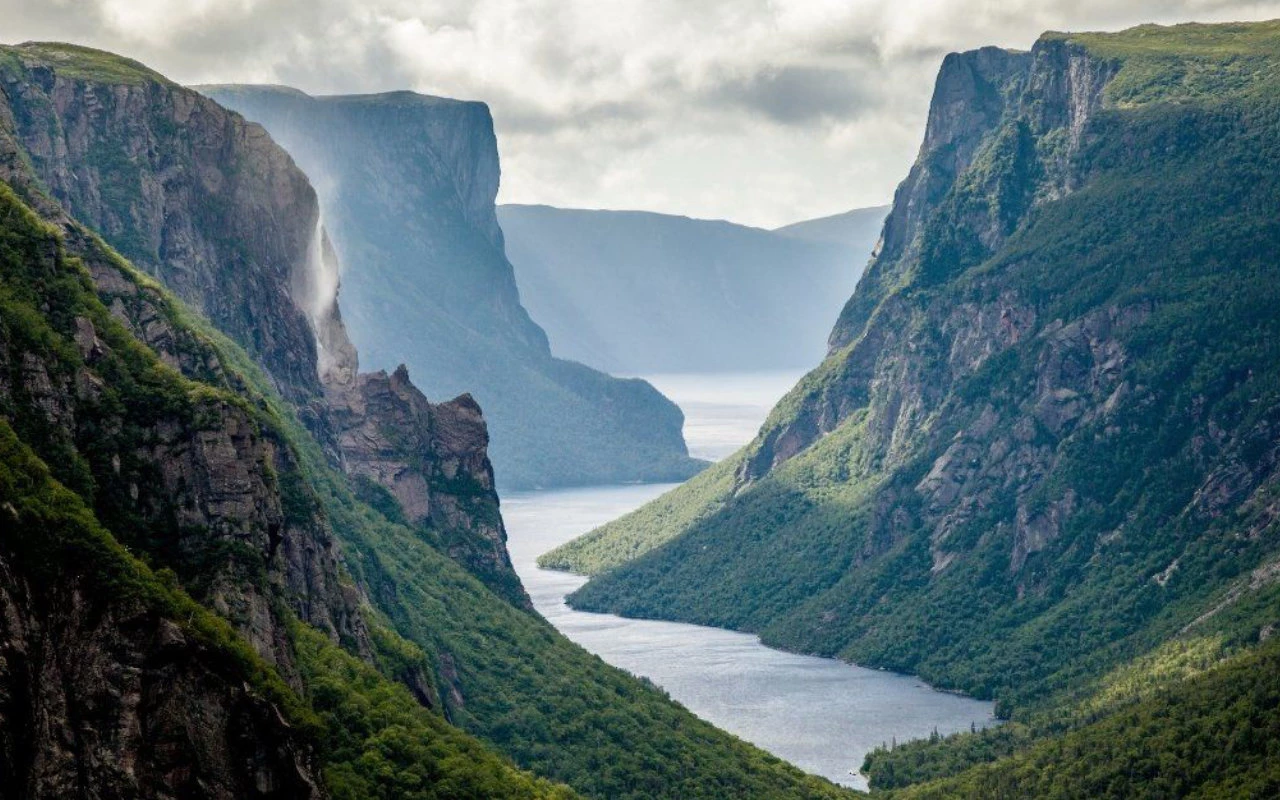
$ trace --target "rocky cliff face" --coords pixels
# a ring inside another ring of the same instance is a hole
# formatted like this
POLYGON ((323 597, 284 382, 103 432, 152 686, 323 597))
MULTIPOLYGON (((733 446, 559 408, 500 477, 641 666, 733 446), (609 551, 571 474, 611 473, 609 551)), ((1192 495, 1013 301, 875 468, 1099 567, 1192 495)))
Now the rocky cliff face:
POLYGON ((522 307, 494 209, 499 177, 497 145, 489 112, 485 105, 400 92, 377 95, 315 98, 285 87, 203 87, 207 95, 261 123, 285 146, 318 187, 325 220, 345 269, 343 312, 364 364, 389 370, 403 362, 428 396, 445 398, 468 392, 483 406, 492 432, 492 454, 500 484, 518 487, 684 478, 702 466, 688 458, 682 436, 680 411, 643 380, 616 380, 597 371, 552 357, 545 334, 522 307))
MULTIPOLYGON (((292 727, 279 701, 254 675, 252 664, 270 665, 298 685, 283 615, 290 612, 355 649, 370 647, 355 596, 340 587, 335 545, 317 516, 284 509, 278 480, 297 469, 286 446, 261 429, 249 408, 212 388, 200 397, 190 397, 177 373, 161 368, 89 290, 87 271, 78 280, 57 226, 76 227, 66 216, 52 215, 53 226, 43 225, 6 184, 0 187, 0 266, 6 289, 0 325, 0 515, 6 533, 0 546, 0 745, 5 797, 160 797, 195 794, 217 797, 322 797, 312 744, 292 727), (124 531, 127 545, 163 564, 240 630, 246 649, 236 651, 231 630, 128 555, 97 520, 124 531)), ((146 308, 147 326, 161 344, 181 343, 192 371, 222 374, 215 353, 196 337, 177 332, 168 303, 104 250, 80 251, 136 308, 146 308)), ((79 244, 94 247, 94 239, 80 231, 79 244)))
MULTIPOLYGON (((73 216, 81 214, 255 354, 284 396, 294 401, 337 465, 387 482, 403 499, 414 521, 441 541, 435 543, 521 606, 528 602, 510 566, 487 457, 485 423, 473 402, 433 407, 400 373, 391 381, 400 404, 381 401, 392 392, 385 374, 361 376, 337 306, 337 267, 308 181, 258 127, 124 59, 65 46, 28 45, 0 51, 0 165, 6 225, 0 232, 7 303, 0 329, 0 414, 123 543, 172 572, 196 599, 230 622, 264 665, 304 692, 290 627, 297 619, 368 662, 381 664, 368 623, 368 601, 344 569, 335 538, 289 436, 221 350, 164 291, 107 248, 73 216), (377 435, 381 465, 398 458, 394 473, 369 469, 368 442, 377 435), (21 196, 45 218, 36 221, 21 196)), ((216 664, 221 656, 147 605, 134 607, 70 583, 46 585, 32 579, 31 565, 4 560, 4 715, 11 725, 5 756, 28 796, 133 796, 302 797, 322 794, 311 756, 272 703, 216 664)), ((396 671, 424 703, 435 703, 432 679, 408 661, 396 671)))
POLYGON ((26 45, 5 51, 3 127, 9 130, 45 188, 75 217, 99 233, 127 258, 159 280, 262 360, 288 398, 302 402, 319 393, 314 336, 289 290, 296 276, 307 269, 306 255, 317 224, 317 200, 307 180, 262 129, 136 64, 67 46, 26 45))
MULTIPOLYGON (((330 404, 346 413, 346 391, 357 384, 358 356, 348 337, 338 303, 339 261, 322 224, 315 191, 290 158, 262 129, 204 97, 124 59, 61 45, 27 45, 6 50, 0 127, 7 135, 11 179, 28 168, 70 215, 99 231, 112 245, 188 302, 260 360, 339 466, 347 464, 330 404)), ((143 287, 122 277, 105 259, 89 260, 100 293, 132 331, 191 377, 204 380, 219 370, 215 357, 180 336, 143 287)), ((461 559, 465 541, 477 541, 478 561, 493 561, 488 577, 500 574, 509 594, 523 596, 509 565, 504 572, 492 542, 502 543, 496 496, 491 492, 481 503, 472 492, 464 503, 478 516, 475 521, 458 512, 421 518, 426 524, 460 526, 441 531, 461 559)), ((491 208, 498 175, 484 171, 483 160, 459 158, 457 164, 479 163, 477 170, 452 176, 459 188, 475 187, 455 197, 458 212, 500 247, 502 238, 491 208)), ((441 475, 444 461, 457 472, 456 454, 404 442, 414 450, 400 453, 400 463, 423 485, 441 475)), ((475 480, 493 484, 481 436, 480 452, 466 463, 482 471, 475 480)), ((383 428, 406 421, 370 418, 366 424, 383 428)), ((430 433, 409 431, 406 436, 430 443, 430 433)), ((437 492, 441 509, 451 495, 443 488, 437 492)), ((352 452, 352 465, 361 462, 362 453, 352 452)), ((454 132, 454 126, 443 125, 441 136, 454 132)), ((384 442, 384 450, 403 442, 384 442)), ((68 236, 81 236, 71 225, 68 236)))
MULTIPOLYGON (((834 327, 828 343, 835 368, 823 377, 823 388, 810 381, 796 411, 762 431, 762 441, 740 473, 744 482, 758 478, 840 426, 851 414, 870 409, 867 431, 880 439, 875 448, 892 455, 895 443, 913 442, 947 394, 947 387, 977 371, 988 358, 1008 349, 1042 324, 1028 298, 994 285, 995 302, 927 306, 923 320, 915 297, 897 290, 905 283, 936 285, 994 255, 1037 205, 1062 199, 1083 180, 1077 158, 1088 121, 1103 105, 1103 90, 1118 66, 1069 41, 1048 39, 1026 53, 989 48, 948 56, 940 69, 920 155, 898 191, 875 260, 834 327), (885 359, 887 352, 919 352, 923 358, 885 359), (933 338, 939 332, 949 341, 944 361, 933 338)), ((1112 374, 1124 362, 1113 346, 1112 374)))
MULTIPOLYGON (((190 580, 204 600, 235 623, 264 659, 292 675, 285 624, 272 604, 283 598, 299 618, 367 653, 371 651, 354 588, 344 587, 334 538, 299 484, 299 465, 290 447, 231 393, 189 397, 172 378, 122 388, 120 376, 136 368, 137 350, 124 331, 135 330, 142 341, 153 341, 171 364, 231 388, 214 349, 194 337, 180 334, 173 306, 65 217, 54 217, 87 248, 79 252, 112 316, 95 319, 91 308, 69 317, 74 354, 47 345, 33 348, 22 329, 8 329, 0 339, 0 399, 17 428, 48 460, 61 450, 79 466, 59 477, 91 494, 98 518, 124 534, 126 543, 155 554, 190 580), (305 495, 290 498, 288 487, 305 495)), ((59 248, 51 246, 38 259, 29 254, 21 266, 33 280, 52 281, 68 267, 59 248)), ((48 313, 67 313, 74 306, 68 297, 63 308, 51 307, 48 313)))
POLYGON ((947 56, 940 69, 919 154, 907 177, 895 193, 895 200, 884 227, 880 248, 863 284, 850 299, 832 331, 829 344, 832 353, 851 343, 860 333, 876 303, 920 260, 924 228, 959 223, 982 247, 971 259, 993 252, 1014 229, 1031 202, 1053 200, 1072 190, 1079 178, 1070 172, 1088 121, 1102 105, 1104 88, 1117 69, 1116 63, 1091 55, 1087 49, 1063 40, 1043 40, 1031 52, 1015 52, 992 47, 947 56), (991 156, 1001 148, 1026 159, 1019 166, 1028 172, 1015 188, 1021 198, 1003 197, 1003 205, 974 207, 964 219, 937 215, 959 195, 975 194, 976 185, 956 193, 957 185, 984 152, 991 156), (1054 138, 1054 152, 1025 153, 1028 140, 1054 138), (1012 119, 1019 119, 1020 127, 1004 133, 1001 142, 992 141, 991 135, 1012 119))
POLYGON ((347 472, 358 480, 388 491, 408 524, 428 530, 440 548, 501 595, 521 607, 531 608, 531 603, 512 567, 494 485, 492 468, 487 455, 488 433, 479 407, 468 394, 443 404, 431 404, 410 381, 403 364, 391 376, 382 371, 360 375, 354 385, 333 402, 347 472))
POLYGON ((313 753, 270 702, 250 688, 236 671, 219 667, 220 655, 185 632, 178 623, 138 604, 117 602, 72 580, 36 585, 8 552, 0 560, 0 764, 5 776, 1 796, 16 798, 104 798, 197 796, 215 798, 324 798, 313 753))
MULTIPOLYGON (((832 331, 829 357, 787 396, 720 482, 692 483, 658 505, 593 537, 592 552, 631 548, 645 526, 651 553, 591 582, 574 599, 580 606, 732 625, 762 631, 765 641, 913 671, 973 691, 1027 697, 1054 685, 1056 671, 1089 670, 1160 639, 1164 613, 1189 625, 1237 580, 1263 594, 1271 590, 1245 577, 1274 559, 1275 418, 1280 408, 1270 337, 1273 269, 1267 262, 1280 231, 1261 211, 1277 182, 1270 135, 1258 127, 1269 115, 1271 44, 1244 50, 1249 75, 1237 78, 1214 51, 1178 39, 1226 33, 1151 27, 1111 36, 1045 36, 1028 54, 986 49, 947 57, 940 73, 924 144, 886 222, 882 247, 832 331), (1199 70, 1219 82, 1181 84, 1169 77, 1199 70), (1075 659, 1092 650, 1092 668, 1075 659)), ((1257 596, 1235 621, 1246 639, 1266 627, 1274 611, 1257 596)), ((574 567, 574 551, 567 547, 558 562, 574 567)))

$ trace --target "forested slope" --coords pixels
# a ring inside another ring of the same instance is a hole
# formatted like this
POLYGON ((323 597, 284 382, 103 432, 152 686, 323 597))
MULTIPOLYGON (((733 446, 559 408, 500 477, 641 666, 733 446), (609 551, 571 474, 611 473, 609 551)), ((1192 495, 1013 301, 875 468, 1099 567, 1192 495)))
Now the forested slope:
MULTIPOLYGON (((947 57, 940 73, 919 158, 896 195, 878 254, 834 326, 828 357, 777 406, 755 441, 726 465, 548 557, 547 562, 597 574, 571 601, 580 608, 757 630, 769 644, 916 673, 937 684, 993 698, 1024 728, 923 746, 921 761, 952 759, 948 771, 1105 719, 992 770, 939 789, 1038 795, 1048 784, 1026 782, 1036 769, 1065 780, 1096 761, 1101 776, 1119 763, 1104 752, 1117 727, 1172 715, 1167 734, 1146 740, 1152 762, 1168 770, 1194 755, 1175 746, 1176 731, 1226 722, 1197 686, 1241 707, 1221 736, 1264 736, 1276 720, 1264 687, 1238 683, 1250 670, 1228 666, 1203 683, 1175 683, 1166 697, 1131 711, 1098 700, 1108 676, 1127 670, 1146 675, 1142 659, 1180 642, 1207 641, 1206 665, 1247 654, 1280 620, 1280 229, 1280 23, 1144 26, 1116 34, 1045 34, 1028 53, 986 49, 947 57)), ((1267 748, 1242 744, 1238 761, 1190 763, 1186 789, 1229 796, 1237 779, 1265 797, 1267 748)), ((1114 797, 1141 787, 1133 777, 1115 784, 1114 797)))

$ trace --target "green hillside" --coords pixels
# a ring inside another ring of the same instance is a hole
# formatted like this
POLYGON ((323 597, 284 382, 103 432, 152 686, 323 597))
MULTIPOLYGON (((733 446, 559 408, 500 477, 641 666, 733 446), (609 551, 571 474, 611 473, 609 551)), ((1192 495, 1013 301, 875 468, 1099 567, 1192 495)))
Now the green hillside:
MULTIPOLYGON (((138 606, 167 618, 206 649, 200 660, 253 685, 280 708, 302 737, 315 743, 335 797, 572 797, 572 792, 516 771, 506 760, 410 698, 407 691, 366 665, 340 667, 349 658, 327 638, 298 623, 295 655, 307 678, 302 698, 226 622, 190 598, 181 585, 204 587, 226 564, 213 564, 217 543, 192 551, 175 546, 175 528, 148 524, 121 505, 113 479, 121 476, 103 456, 142 447, 153 426, 174 423, 199 427, 219 420, 215 409, 226 402, 250 411, 264 428, 279 427, 279 421, 223 387, 189 380, 165 366, 118 323, 99 300, 79 256, 66 253, 59 230, 41 221, 8 185, 0 184, 0 349, 4 354, 6 392, 0 400, 0 505, 9 518, 3 549, 6 563, 23 576, 46 587, 72 586, 97 614, 122 615, 138 606), (82 428, 70 434, 48 424, 41 400, 28 394, 34 386, 14 364, 14 358, 27 369, 39 363, 57 386, 63 376, 95 375, 101 394, 75 406, 82 428), (90 364, 79 354, 75 337, 87 318, 101 343, 90 364), (386 738, 393 724, 412 747, 397 747, 386 738), (99 521, 110 520, 119 537, 99 521)), ((231 563, 243 559, 245 570, 265 570, 247 548, 216 553, 231 563)), ((420 661, 423 654, 383 627, 380 640, 420 661)), ((87 259, 118 259, 89 238, 87 259)), ((190 344, 215 354, 212 342, 194 332, 190 344)))
MULTIPOLYGON (((939 76, 925 145, 886 222, 884 246, 838 320, 829 357, 779 404, 755 441, 735 457, 732 480, 709 474, 547 557, 548 563, 597 575, 571 599, 578 608, 757 630, 768 644, 919 674, 935 684, 993 698, 1022 728, 921 746, 921 761, 953 759, 951 770, 1018 749, 1018 759, 943 785, 935 796, 1054 796, 1027 774, 1065 786, 1092 762, 1101 776, 1121 763, 1101 752, 1118 727, 1186 712, 1146 746, 1166 766, 1188 760, 1171 732, 1223 721, 1196 683, 1176 684, 1167 699, 1124 712, 1104 704, 1090 719, 1065 712, 1094 697, 1105 677, 1172 643, 1212 635, 1213 661, 1251 648, 1280 618, 1280 270, 1280 23, 1143 27, 1116 34, 1048 34, 1028 54, 989 49, 948 57, 939 76), (1085 724, 1065 740, 1050 736, 1085 724)), ((1149 783, 1146 796, 1265 796, 1266 748, 1249 744, 1234 763, 1176 784, 1149 783)), ((1246 738, 1275 723, 1263 688, 1240 683, 1249 669, 1228 666, 1210 680, 1215 696, 1240 697, 1246 738)), ((1109 789, 1061 790, 1061 796, 1135 796, 1133 776, 1109 789)))

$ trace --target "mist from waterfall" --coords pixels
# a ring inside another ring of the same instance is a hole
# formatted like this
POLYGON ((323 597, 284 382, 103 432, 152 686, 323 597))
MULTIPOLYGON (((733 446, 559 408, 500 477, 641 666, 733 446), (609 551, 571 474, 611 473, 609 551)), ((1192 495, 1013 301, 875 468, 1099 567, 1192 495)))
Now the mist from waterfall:
POLYGON ((306 315, 314 332, 317 348, 317 369, 323 381, 328 383, 335 379, 344 382, 347 376, 342 368, 349 366, 354 373, 354 350, 348 338, 338 309, 337 300, 340 283, 340 263, 324 229, 323 214, 318 213, 307 253, 305 268, 303 274, 295 276, 294 282, 295 299, 306 315))

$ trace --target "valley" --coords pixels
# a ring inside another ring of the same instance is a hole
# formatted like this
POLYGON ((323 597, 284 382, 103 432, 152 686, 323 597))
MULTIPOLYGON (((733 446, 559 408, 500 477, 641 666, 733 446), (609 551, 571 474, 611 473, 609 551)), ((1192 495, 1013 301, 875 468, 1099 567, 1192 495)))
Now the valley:
MULTIPOLYGON (((700 717, 808 771, 840 784, 866 790, 866 779, 858 773, 866 755, 882 745, 985 727, 992 722, 992 704, 933 690, 916 678, 854 666, 833 659, 799 655, 765 647, 755 635, 687 624, 635 619, 573 610, 563 599, 586 582, 583 576, 537 568, 537 556, 622 515, 676 487, 672 483, 507 493, 502 502, 513 564, 537 610, 564 635, 614 666, 650 680, 700 717)), ((719 459, 751 438, 772 405, 797 376, 777 373, 652 375, 648 378, 686 411, 685 433, 693 455, 719 459)))
MULTIPOLYGON (((884 20, 927 22, 917 9, 885 8, 879 22, 778 3, 708 21, 703 6, 555 16, 549 7, 455 9, 329 5, 287 27, 300 65, 209 53, 270 41, 275 25, 255 3, 232 12, 212 0, 193 21, 158 6, 95 46, 117 14, 5 13, 6 23, 44 36, 0 44, 0 800, 757 800, 847 799, 1269 800, 1280 795, 1280 20, 1196 23, 1126 3, 1128 24, 1070 3, 1059 32, 1022 12, 911 33, 905 57, 884 20), (619 22, 626 43, 605 36, 566 60, 558 48, 619 22), (379 25, 375 43, 330 46, 360 25, 379 25), (642 45, 631 32, 649 13, 665 24, 642 45), (620 208, 670 207, 671 212, 587 208, 603 191, 620 208), (538 28, 548 37, 530 51, 504 46, 538 28), (479 100, 434 95, 458 85, 478 89, 479 100), (743 39, 705 51, 723 27, 743 39), (911 90, 888 102, 870 84, 911 90)), ((1217 20, 1270 7, 1223 0, 1204 12, 1217 20)))

